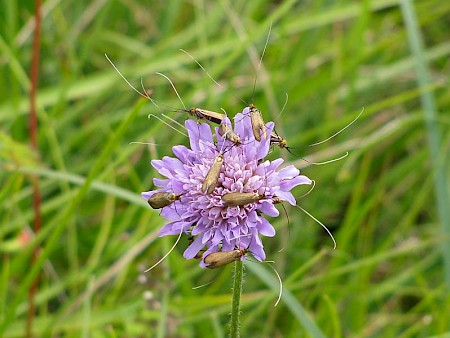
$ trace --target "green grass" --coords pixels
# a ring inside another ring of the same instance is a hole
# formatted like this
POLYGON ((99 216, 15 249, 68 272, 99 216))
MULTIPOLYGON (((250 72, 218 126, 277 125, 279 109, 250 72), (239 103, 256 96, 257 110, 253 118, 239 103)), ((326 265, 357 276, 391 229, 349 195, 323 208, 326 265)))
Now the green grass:
MULTIPOLYGON (((332 242, 320 226, 296 208, 286 206, 288 219, 280 207, 280 217, 271 220, 278 232, 275 238, 264 238, 266 252, 284 281, 281 304, 274 308, 279 286, 275 275, 268 265, 247 261, 242 303, 241 337, 442 337, 450 334, 450 227, 449 220, 450 76, 450 3, 443 1, 291 1, 167 1, 48 1, 44 4, 38 98, 39 150, 34 152, 29 145, 28 115, 34 3, 3 0, 0 6, 0 304, 0 337, 22 337, 25 332, 28 290, 37 272, 42 276, 36 295, 37 312, 32 326, 36 336, 99 337, 227 337, 231 297, 232 265, 215 272, 199 268, 197 261, 187 261, 181 256, 188 244, 185 238, 165 261, 147 274, 142 273, 170 249, 176 237, 156 237, 165 220, 139 197, 140 192, 152 188, 152 178, 160 177, 148 161, 170 155, 172 145, 187 143, 187 139, 155 119, 147 119, 148 114, 170 113, 142 99, 125 83, 106 60, 105 52, 135 87, 140 88, 140 78, 162 107, 182 108, 168 82, 154 72, 162 72, 172 79, 186 105, 215 110, 223 108, 232 116, 244 108, 241 99, 256 102, 266 121, 275 120, 278 133, 287 139, 295 155, 276 149, 270 157, 282 156, 317 182, 315 190, 298 203, 329 227, 338 242, 334 252, 332 242), (43 231, 24 242, 24 235, 31 232, 33 220, 31 176, 38 176, 42 195, 43 231), (364 108, 363 114, 355 124, 323 145, 308 147, 345 127, 364 108), (217 87, 180 48, 192 54, 223 87, 217 87), (255 71, 271 23, 273 28, 262 69, 255 71), (322 166, 309 164, 343 156, 347 150, 350 155, 343 160, 322 166), (41 247, 40 259, 32 265, 31 255, 36 245, 41 247), (158 143, 154 147, 129 143, 133 141, 158 143), (288 93, 286 111, 279 115, 288 93), (207 283, 202 289, 191 288, 207 283)), ((299 199, 306 191, 297 187, 294 194, 299 199)), ((180 123, 187 116, 171 113, 180 123)))

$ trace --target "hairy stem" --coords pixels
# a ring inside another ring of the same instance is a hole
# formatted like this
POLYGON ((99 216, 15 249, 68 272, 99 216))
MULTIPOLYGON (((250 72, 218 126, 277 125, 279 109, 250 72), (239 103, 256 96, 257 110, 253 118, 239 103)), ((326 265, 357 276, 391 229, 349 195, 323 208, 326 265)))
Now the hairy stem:
POLYGON ((239 260, 235 262, 234 270, 233 285, 233 293, 231 314, 230 323, 230 338, 237 338, 241 335, 239 333, 240 317, 240 305, 242 289, 244 273, 243 271, 244 269, 242 260, 239 260))

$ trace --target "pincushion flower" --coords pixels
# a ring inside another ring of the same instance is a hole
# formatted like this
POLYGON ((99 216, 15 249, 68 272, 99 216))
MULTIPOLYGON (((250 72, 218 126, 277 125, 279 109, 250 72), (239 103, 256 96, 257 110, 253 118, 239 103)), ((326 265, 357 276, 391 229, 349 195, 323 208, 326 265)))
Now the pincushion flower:
MULTIPOLYGON (((248 250, 257 260, 262 261, 266 257, 260 235, 274 237, 275 229, 262 215, 276 217, 280 212, 275 208, 273 198, 295 205, 296 201, 290 191, 297 185, 313 183, 310 179, 303 175, 292 165, 279 169, 284 159, 264 160, 270 150, 270 136, 258 142, 254 137, 247 107, 241 114, 237 114, 234 119, 234 132, 240 136, 242 143, 237 145, 221 136, 217 127, 215 131, 216 145, 210 126, 206 124, 198 124, 192 120, 187 120, 185 124, 190 140, 190 149, 182 145, 172 147, 176 158, 165 157, 161 160, 152 160, 151 165, 167 179, 154 178, 154 184, 162 189, 142 193, 142 197, 147 200, 156 193, 161 192, 175 194, 173 203, 163 207, 161 213, 169 222, 160 230, 160 236, 177 235, 183 232, 196 237, 183 254, 186 259, 194 258, 205 247, 202 257, 217 251, 229 251, 236 248, 248 250), (203 192, 202 185, 213 163, 219 154, 224 155, 216 186, 210 194, 203 192), (232 206, 223 201, 223 196, 228 193, 259 193, 258 200, 244 205, 232 206)), ((270 121, 266 126, 267 136, 271 133, 275 124, 270 121)), ((223 122, 231 126, 230 120, 226 117, 223 122)), ((200 266, 205 267, 203 259, 200 266)))

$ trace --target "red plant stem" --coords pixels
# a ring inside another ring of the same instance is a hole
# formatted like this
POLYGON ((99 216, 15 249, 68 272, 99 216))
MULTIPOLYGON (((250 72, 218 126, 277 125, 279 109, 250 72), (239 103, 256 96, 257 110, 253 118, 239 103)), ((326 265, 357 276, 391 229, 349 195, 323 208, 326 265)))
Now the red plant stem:
MULTIPOLYGON (((30 141, 33 149, 38 150, 37 134, 38 128, 36 105, 36 93, 38 85, 39 62, 40 54, 41 13, 41 0, 35 0, 35 28, 33 37, 32 54, 32 60, 30 72, 31 85, 30 92, 30 106, 29 125, 30 141)), ((27 337, 33 337, 33 321, 35 314, 35 296, 39 283, 39 274, 37 274, 28 292, 28 310, 26 322, 25 335, 27 337)), ((31 176, 31 180, 33 189, 33 199, 34 219, 33 226, 35 234, 39 233, 41 226, 41 198, 39 186, 39 181, 37 176, 31 176)), ((32 266, 36 262, 40 251, 40 247, 36 247, 32 254, 31 264, 32 266)))

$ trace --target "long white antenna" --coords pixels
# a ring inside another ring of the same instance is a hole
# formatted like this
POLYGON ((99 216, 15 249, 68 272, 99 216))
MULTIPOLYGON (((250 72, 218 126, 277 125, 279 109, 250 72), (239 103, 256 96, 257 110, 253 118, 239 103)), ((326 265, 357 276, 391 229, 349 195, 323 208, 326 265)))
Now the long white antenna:
POLYGON ((308 146, 314 146, 325 143, 326 142, 333 138, 349 127, 360 117, 364 110, 364 108, 363 107, 361 111, 355 119, 346 126, 328 138, 322 141, 314 143, 308 146))
POLYGON ((309 191, 297 198, 298 199, 302 198, 306 196, 311 193, 314 189, 316 184, 316 181, 314 180, 312 180, 313 184, 309 191))
POLYGON ((142 93, 133 86, 124 76, 115 65, 109 58, 105 52, 105 56, 106 58, 110 63, 116 71, 123 79, 129 86, 130 87, 141 96, 147 98, 148 100, 149 96, 142 93))
POLYGON ((216 81, 210 74, 202 65, 199 61, 198 61, 189 53, 185 50, 184 49, 180 49, 180 51, 184 52, 187 55, 199 66, 212 81, 221 88, 224 88, 221 84, 216 81))
POLYGON ((161 76, 162 76, 168 80, 175 92, 181 103, 185 110, 187 110, 187 109, 178 92, 176 89, 176 88, 171 80, 165 75, 161 73, 157 72, 155 73, 157 74, 161 76))
MULTIPOLYGON (((216 81, 205 68, 199 61, 194 58, 191 54, 186 51, 182 49, 179 50, 183 52, 187 55, 198 65, 213 82, 218 86, 223 89, 225 89, 225 87, 216 81)), ((241 101, 245 104, 247 104, 247 102, 242 99, 234 94, 232 94, 234 97, 241 101)))
POLYGON ((285 102, 280 112, 277 117, 278 118, 282 115, 287 105, 289 97, 287 92, 286 94, 285 92, 286 98, 285 102))
POLYGON ((328 228, 322 223, 312 215, 304 209, 301 207, 297 205, 294 206, 298 208, 301 210, 311 218, 319 224, 324 228, 331 238, 334 244, 334 245, 333 249, 335 250, 337 245, 335 240, 332 234, 328 228))
POLYGON ((183 135, 186 137, 187 137, 189 136, 184 133, 180 131, 159 117, 153 114, 149 114, 148 117, 149 118, 153 117, 157 119, 161 122, 163 123, 174 130, 183 135))
POLYGON ((277 306, 281 299, 283 290, 283 285, 282 280, 277 270, 270 264, 269 265, 273 270, 277 276, 277 277, 279 281, 280 288, 279 290, 279 294, 276 302, 274 306, 275 307, 277 306))
POLYGON ((134 141, 129 143, 130 144, 135 144, 146 145, 150 145, 155 146, 160 145, 156 143, 144 142, 134 141))
POLYGON ((174 119, 168 116, 163 113, 160 114, 166 118, 166 119, 170 120, 181 127, 182 128, 186 130, 186 127, 174 119))
POLYGON ((323 162, 312 162, 307 160, 303 158, 301 159, 308 163, 315 165, 322 165, 327 164, 338 161, 343 159, 349 155, 349 152, 346 152, 346 154, 338 158, 333 159, 323 162))
POLYGON ((175 243, 169 251, 156 263, 151 267, 144 271, 145 273, 151 270, 158 265, 173 251, 180 240, 183 232, 183 228, 181 228, 180 231, 180 233, 175 243))

